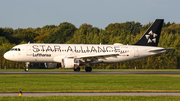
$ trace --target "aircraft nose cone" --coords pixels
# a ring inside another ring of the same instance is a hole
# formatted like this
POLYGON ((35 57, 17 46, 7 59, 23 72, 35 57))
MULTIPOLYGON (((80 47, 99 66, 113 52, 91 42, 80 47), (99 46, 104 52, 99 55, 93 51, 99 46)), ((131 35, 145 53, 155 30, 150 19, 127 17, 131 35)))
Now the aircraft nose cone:
POLYGON ((10 52, 6 52, 4 55, 4 58, 8 60, 10 58, 10 54, 7 54, 10 52))

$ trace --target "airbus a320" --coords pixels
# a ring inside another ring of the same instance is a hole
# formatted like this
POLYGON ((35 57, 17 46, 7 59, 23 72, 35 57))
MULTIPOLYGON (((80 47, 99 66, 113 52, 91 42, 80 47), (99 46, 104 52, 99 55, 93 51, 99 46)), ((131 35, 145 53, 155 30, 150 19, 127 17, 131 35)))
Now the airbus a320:
MULTIPOLYGON (((80 67, 78 66, 85 65, 86 65, 85 71, 88 72, 92 72, 92 68, 88 65, 90 64, 97 63, 116 63, 130 61, 147 57, 156 55, 162 53, 166 52, 169 48, 157 47, 158 45, 159 40, 162 27, 164 20, 162 19, 156 19, 154 23, 150 26, 137 43, 133 45, 125 45, 118 43, 114 43, 113 45, 93 44, 43 44, 35 43, 21 44, 14 47, 9 51, 4 54, 4 58, 11 61, 26 62, 26 63, 33 62, 54 63, 60 63, 63 68, 72 69, 74 69, 74 71, 80 71, 80 67)), ((28 71, 28 66, 26 66, 25 71, 28 71)))

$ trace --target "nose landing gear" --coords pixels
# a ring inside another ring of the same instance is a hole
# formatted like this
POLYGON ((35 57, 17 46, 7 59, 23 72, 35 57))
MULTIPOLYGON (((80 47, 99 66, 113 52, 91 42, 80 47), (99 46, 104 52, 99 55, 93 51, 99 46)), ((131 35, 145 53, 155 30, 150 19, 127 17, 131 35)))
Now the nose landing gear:
POLYGON ((30 64, 31 63, 27 62, 26 63, 25 71, 28 72, 30 70, 28 68, 30 64))

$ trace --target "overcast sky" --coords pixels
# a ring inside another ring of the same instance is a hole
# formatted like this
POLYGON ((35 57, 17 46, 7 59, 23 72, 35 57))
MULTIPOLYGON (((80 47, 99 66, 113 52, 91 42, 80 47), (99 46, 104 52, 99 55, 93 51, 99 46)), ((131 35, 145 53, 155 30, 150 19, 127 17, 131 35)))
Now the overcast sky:
POLYGON ((14 29, 21 28, 26 28, 30 27, 34 28, 38 27, 42 27, 46 25, 58 25, 63 22, 68 22, 74 24, 78 29, 81 24, 85 23, 90 24, 94 27, 105 29, 106 26, 111 23, 117 23, 115 22, 122 23, 128 21, 132 21, 139 22, 142 24, 147 24, 154 21, 156 19, 165 19, 165 22, 171 22, 180 23, 180 0, 0 0, 0 27, 10 27, 14 29))

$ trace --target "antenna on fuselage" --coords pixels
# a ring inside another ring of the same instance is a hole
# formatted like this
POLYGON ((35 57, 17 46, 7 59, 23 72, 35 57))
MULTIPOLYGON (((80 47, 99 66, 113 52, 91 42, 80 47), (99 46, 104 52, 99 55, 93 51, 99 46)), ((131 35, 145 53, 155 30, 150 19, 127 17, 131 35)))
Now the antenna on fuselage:
POLYGON ((27 43, 30 44, 30 41, 27 43))

